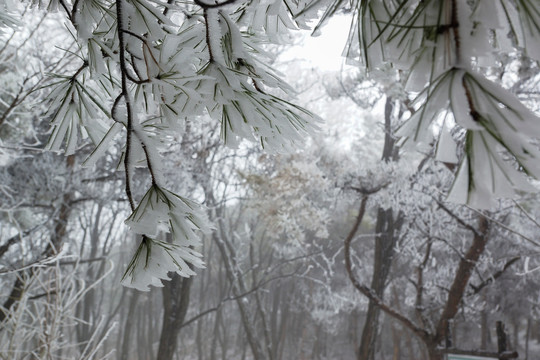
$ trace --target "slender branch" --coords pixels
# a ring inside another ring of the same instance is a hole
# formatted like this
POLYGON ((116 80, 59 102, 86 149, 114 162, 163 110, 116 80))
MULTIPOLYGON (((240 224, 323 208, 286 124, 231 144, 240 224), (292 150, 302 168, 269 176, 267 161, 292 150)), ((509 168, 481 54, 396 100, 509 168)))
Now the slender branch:
POLYGON ((361 187, 352 186, 348 186, 345 188, 353 190, 365 196, 367 196, 376 193, 381 190, 385 188, 391 184, 391 182, 388 182, 381 184, 371 188, 361 187))
POLYGON ((226 302, 240 299, 257 291, 263 286, 273 281, 288 277, 295 276, 297 272, 292 272, 294 273, 290 273, 279 275, 258 283, 257 285, 250 289, 238 295, 234 296, 229 296, 221 300, 219 304, 214 307, 208 309, 194 316, 188 320, 181 324, 181 328, 187 326, 196 321, 202 317, 208 314, 216 311, 220 309, 226 302))
POLYGON ((478 210, 471 207, 467 205, 464 206, 466 206, 471 210, 485 217, 491 222, 496 225, 518 236, 534 245, 538 247, 540 247, 540 243, 523 234, 516 230, 514 230, 506 225, 505 225, 499 221, 493 218, 483 214, 478 210))
POLYGON ((54 288, 53 290, 43 293, 36 295, 30 296, 29 295, 28 300, 36 300, 40 298, 46 297, 54 295, 57 295, 57 292, 54 288))
POLYGON ((521 259, 521 257, 520 256, 516 256, 506 262, 502 269, 496 272, 491 276, 487 279, 485 280, 481 283, 477 285, 470 284, 470 287, 474 290, 474 294, 478 294, 483 288, 491 284, 492 283, 504 274, 506 270, 512 266, 515 263, 521 259))
POLYGON ((19 100, 23 92, 24 88, 24 82, 19 89, 19 90, 11 102, 0 117, 0 125, 3 124, 6 119, 16 107, 16 106, 20 104, 19 100))
POLYGON ((456 55, 456 63, 459 64, 461 63, 461 40, 459 32, 459 26, 460 26, 458 18, 458 7, 457 0, 452 0, 451 4, 452 8, 451 13, 451 23, 450 25, 453 31, 455 47, 456 55))
POLYGON ((208 17, 207 8, 204 8, 203 15, 205 21, 206 37, 206 43, 208 48, 209 56, 209 61, 212 62, 214 61, 213 49, 212 48, 210 38, 209 20, 208 17))
POLYGON ((535 219, 515 200, 513 200, 514 204, 521 210, 523 214, 539 228, 540 228, 540 223, 535 219))
POLYGON ((119 120, 117 116, 116 111, 119 105, 122 98, 123 98, 123 94, 121 92, 115 99, 113 103, 113 105, 111 109, 111 117, 114 121, 124 125, 125 126, 126 124, 119 120))
POLYGON ((199 0, 194 0, 195 4, 196 4, 205 10, 210 9, 220 8, 221 7, 235 3, 238 0, 227 0, 220 3, 210 4, 204 2, 199 0))
MULTIPOLYGON (((144 47, 148 50, 149 54, 152 59, 152 60, 159 68, 159 62, 155 56, 152 51, 152 47, 148 44, 148 39, 143 36, 140 35, 129 30, 123 30, 123 32, 136 38, 142 42, 144 47)), ((148 79, 146 80, 140 80, 143 82, 149 82, 150 80, 148 79)), ((146 64, 146 58, 145 60, 144 58, 145 62, 146 64)), ((160 70, 162 70, 161 67, 160 70)), ((148 64, 147 67, 148 69, 148 64)))
POLYGON ((462 219, 449 209, 441 202, 434 197, 433 198, 435 201, 439 206, 442 209, 449 215, 454 219, 461 225, 474 233, 475 236, 479 236, 480 234, 477 230, 476 228, 462 220, 462 219))
POLYGON ((59 0, 59 2, 62 7, 66 13, 68 17, 70 20, 71 22, 71 12, 68 7, 66 3, 65 4, 65 0, 59 0))
POLYGON ((447 239, 439 236, 431 235, 430 233, 423 229, 421 227, 417 220, 415 218, 414 223, 418 231, 427 237, 440 241, 450 248, 460 259, 464 258, 464 254, 455 246, 447 239))
MULTIPOLYGON (((130 177, 130 165, 131 145, 133 128, 133 124, 131 104, 127 82, 127 73, 128 73, 125 56, 125 48, 123 12, 123 0, 116 0, 116 6, 119 47, 119 52, 121 75, 121 80, 122 88, 121 97, 123 98, 126 105, 127 117, 127 125, 126 148, 124 158, 124 162, 126 181, 125 191, 129 201, 132 212, 135 210, 135 204, 131 190, 130 177)), ((119 102, 115 101, 116 105, 119 102)), ((119 100, 120 97, 116 99, 119 100)))
POLYGON ((38 225, 37 225, 30 229, 24 231, 20 234, 15 235, 8 239, 4 245, 0 246, 0 258, 8 251, 11 246, 19 242, 25 237, 29 235, 44 225, 42 224, 38 225))
POLYGON ((56 263, 45 264, 45 266, 55 266, 59 265, 60 266, 75 265, 89 263, 97 262, 101 262, 107 260, 107 257, 103 256, 98 257, 85 259, 84 259, 65 261, 59 261, 56 265, 56 263))
POLYGON ((138 137, 138 138, 140 142, 146 158, 147 162, 148 169, 150 173, 151 177, 152 186, 157 186, 156 176, 155 175, 151 162, 147 147, 145 143, 141 140, 139 136, 138 137))
POLYGON ((135 79, 134 75, 128 74, 128 78, 129 80, 138 84, 141 83, 139 84, 150 82, 150 79, 144 79, 143 81, 143 78, 136 64, 135 59, 138 59, 132 54, 130 54, 131 60, 131 65, 135 73, 139 80, 135 79))
POLYGON ((83 70, 89 66, 89 62, 86 60, 84 60, 82 65, 79 68, 72 76, 70 79, 71 82, 75 82, 78 76, 83 70))
POLYGON ((464 89, 467 102, 469 109, 469 113, 472 119, 477 122, 481 120, 482 116, 476 109, 476 107, 474 103, 473 98, 472 92, 466 79, 466 74, 465 74, 462 79, 462 85, 464 89))
POLYGON ((133 75, 128 72, 129 73, 126 73, 127 78, 132 82, 139 85, 142 84, 151 82, 151 80, 149 79, 143 79, 139 76, 138 72, 133 64, 132 63, 133 68, 139 79, 135 78, 133 75))

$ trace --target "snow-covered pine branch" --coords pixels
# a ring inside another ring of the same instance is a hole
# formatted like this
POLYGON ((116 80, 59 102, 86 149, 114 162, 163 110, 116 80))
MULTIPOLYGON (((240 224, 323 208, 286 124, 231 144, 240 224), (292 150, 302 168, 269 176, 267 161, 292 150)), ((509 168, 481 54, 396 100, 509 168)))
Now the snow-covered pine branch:
POLYGON ((390 65, 406 75, 406 88, 414 99, 412 116, 399 132, 403 142, 431 144, 435 141, 438 154, 446 159, 456 159, 460 166, 449 199, 481 208, 491 207, 494 198, 511 196, 517 191, 530 189, 525 176, 539 177, 540 173, 540 154, 533 140, 539 137, 540 117, 524 106, 519 99, 508 90, 508 86, 501 86, 488 76, 489 70, 500 67, 503 56, 518 53, 539 61, 540 35, 540 3, 529 0, 510 1, 506 0, 439 0, 417 1, 375 0, 346 2, 339 0, 328 1, 311 0, 297 13, 301 15, 317 10, 324 11, 316 31, 331 16, 346 8, 354 14, 345 55, 349 61, 373 71, 390 65), (457 147, 451 137, 436 135, 449 133, 440 129, 457 127, 465 130, 451 132, 460 135, 457 147))
MULTIPOLYGON (((170 270, 186 277, 194 274, 188 264, 202 268, 203 263, 197 250, 200 246, 200 230, 209 229, 203 209, 195 203, 167 190, 161 175, 161 151, 182 134, 186 119, 193 121, 206 113, 221 123, 222 137, 227 145, 236 146, 242 138, 254 141, 269 151, 281 152, 297 148, 305 135, 316 129, 316 116, 274 94, 291 90, 266 63, 265 54, 259 47, 262 42, 277 41, 283 28, 279 26, 268 27, 277 19, 289 28, 298 28, 283 3, 267 4, 268 12, 262 13, 257 2, 228 1, 209 4, 198 0, 190 4, 156 0, 99 0, 75 1, 31 1, 44 10, 65 13, 68 29, 77 45, 76 55, 82 63, 68 76, 60 76, 49 88, 47 117, 51 119, 53 128, 48 147, 56 152, 64 148, 67 155, 75 152, 87 137, 96 146, 84 165, 91 166, 118 141, 124 142, 121 168, 126 174, 126 192, 132 212, 126 222, 142 239, 124 277, 123 284, 145 290, 149 284, 159 285, 170 270), (138 200, 133 187, 133 176, 137 167, 145 167, 151 179, 150 187, 142 198, 138 200), (171 233, 170 242, 164 240, 164 233, 171 233)), ((14 26, 16 22, 8 17, 0 19, 3 26, 14 26)), ((4 6, 16 6, 7 1, 4 6)))

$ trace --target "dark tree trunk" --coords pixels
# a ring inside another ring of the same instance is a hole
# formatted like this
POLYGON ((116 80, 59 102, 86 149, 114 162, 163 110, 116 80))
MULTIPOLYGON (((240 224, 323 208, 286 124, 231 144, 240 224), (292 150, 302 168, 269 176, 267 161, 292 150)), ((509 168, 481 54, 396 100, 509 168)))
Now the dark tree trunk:
MULTIPOLYGON (((382 299, 383 297, 389 272, 391 267, 394 247, 398 237, 402 220, 401 213, 395 219, 392 208, 388 209, 379 208, 378 210, 375 231, 378 234, 375 238, 375 256, 371 286, 378 298, 382 299)), ((360 345, 357 356, 359 360, 373 360, 379 325, 380 308, 370 300, 368 310, 362 333, 360 345)), ((394 100, 391 98, 387 98, 385 108, 385 139, 382 157, 382 161, 395 161, 398 157, 398 149, 395 145, 395 140, 392 135, 392 114, 394 110, 394 100)))
POLYGON ((175 273, 170 281, 165 282, 162 292, 163 300, 163 320, 159 345, 157 359, 162 360, 172 360, 177 347, 177 339, 183 322, 187 313, 190 297, 190 288, 194 278, 184 278, 175 273))
MULTIPOLYGON (((378 212, 376 226, 376 234, 380 234, 375 239, 375 254, 373 274, 371 287, 379 298, 383 298, 386 283, 391 266, 394 248, 400 228, 402 215, 398 215, 397 219, 394 218, 392 209, 385 210, 379 207, 378 212)), ((377 305, 370 301, 366 319, 362 333, 361 342, 358 357, 359 360, 372 360, 374 356, 380 316, 380 309, 377 305)))
POLYGON ((527 320, 526 334, 525 339, 525 352, 524 359, 526 360, 528 359, 529 347, 529 342, 531 326, 531 320, 529 317, 527 320))
POLYGON ((450 288, 444 309, 438 322, 434 339, 437 344, 443 340, 450 321, 454 318, 457 313, 465 292, 465 290, 469 283, 470 278, 478 260, 483 253, 489 239, 488 233, 489 227, 489 222, 485 216, 480 215, 479 220, 479 226, 474 235, 473 241, 465 255, 460 261, 452 284, 450 288))
POLYGON ((444 355, 438 350, 438 344, 434 343, 432 344, 427 344, 427 348, 428 352, 429 360, 442 360, 444 359, 444 355))
POLYGON ((517 316, 513 318, 512 326, 513 324, 513 342, 511 345, 512 348, 516 349, 520 346, 519 341, 519 328, 520 322, 518 317, 517 316))
POLYGON ((506 351, 507 349, 507 336, 504 325, 501 321, 497 321, 496 324, 497 341, 498 347, 498 352, 501 353, 506 351))
POLYGON ((488 317, 488 314, 486 310, 487 309, 482 309, 481 314, 481 340, 480 349, 483 350, 487 350, 487 347, 489 339, 488 317))
POLYGON ((29 271, 24 271, 18 275, 13 285, 9 296, 0 309, 0 324, 6 319, 9 314, 10 310, 14 304, 20 300, 24 291, 25 287, 25 282, 24 278, 30 275, 29 271))
POLYGON ((392 320, 392 339, 393 343, 392 354, 392 360, 400 360, 401 358, 401 331, 399 330, 395 320, 392 320))

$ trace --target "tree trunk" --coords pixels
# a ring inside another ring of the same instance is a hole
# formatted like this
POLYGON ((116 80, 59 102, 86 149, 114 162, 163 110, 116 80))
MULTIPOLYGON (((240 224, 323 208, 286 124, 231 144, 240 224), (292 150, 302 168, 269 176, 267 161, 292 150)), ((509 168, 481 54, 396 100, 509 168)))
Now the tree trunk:
POLYGON ((368 306, 368 310, 367 315, 363 329, 361 339, 361 341, 358 353, 358 360, 371 360, 374 358, 375 348, 375 344, 377 337, 378 328, 378 324, 380 313, 379 309, 370 302, 368 306))
MULTIPOLYGON (((80 348, 82 352, 92 336, 94 323, 93 322, 96 318, 96 307, 100 309, 100 306, 96 306, 96 289, 94 288, 89 289, 81 302, 77 304, 76 311, 78 318, 82 320, 76 327, 76 332, 80 348)), ((89 236, 90 240, 90 249, 88 258, 92 259, 96 257, 99 245, 100 227, 101 213, 103 208, 103 204, 98 204, 95 215, 92 213, 93 222, 89 236)), ((97 277, 94 273, 94 269, 92 264, 89 265, 86 271, 86 278, 89 283, 92 283, 97 277)), ((80 258, 84 258, 84 239, 81 248, 80 258)))
MULTIPOLYGON (((487 350, 487 349, 489 334, 488 319, 488 315, 486 309, 482 309, 481 312, 481 340, 480 349, 483 350, 487 350)), ((485 299, 485 296, 483 296, 483 299, 485 299)))
POLYGON ((519 319, 517 316, 513 318, 513 344, 511 344, 511 347, 515 349, 518 349, 519 345, 519 319))
POLYGON ((392 360, 400 360, 401 358, 401 332, 398 328, 398 325, 395 320, 392 320, 392 335, 393 343, 392 360))
MULTIPOLYGON (((394 220, 393 210, 378 208, 377 219, 375 230, 377 235, 375 238, 375 255, 373 273, 371 287, 379 298, 383 298, 386 283, 392 262, 393 252, 402 221, 402 217, 400 213, 394 220)), ((359 360, 374 360, 375 348, 379 324, 380 309, 370 300, 367 315, 362 332, 360 347, 357 354, 359 360)), ((385 107, 385 140, 383 149, 382 160, 387 162, 398 160, 398 149, 395 145, 395 140, 392 135, 392 114, 394 110, 394 99, 387 97, 385 107)))
POLYGON ((157 359, 162 360, 172 360, 177 347, 177 338, 188 310, 190 297, 190 288, 194 278, 184 278, 174 273, 171 280, 166 282, 162 290, 163 302, 163 319, 158 351, 157 355, 157 359))
POLYGON ((501 353, 507 350, 507 336, 504 325, 501 321, 497 321, 496 324, 497 340, 498 348, 498 352, 501 353))
MULTIPOLYGON (((400 228, 402 220, 401 213, 395 220, 392 209, 385 210, 379 207, 378 212, 376 226, 376 234, 381 234, 375 237, 375 255, 372 282, 371 287, 379 298, 383 298, 386 283, 389 273, 391 267, 394 248, 400 228)), ((362 334, 358 358, 360 360, 374 360, 375 346, 378 331, 380 314, 380 309, 377 305, 370 301, 368 307, 367 315, 362 334)))
POLYGON ((444 359, 444 355, 439 351, 438 350, 438 345, 436 344, 431 344, 427 345, 429 360, 442 360, 444 359))
POLYGON ((465 255, 460 261, 452 284, 449 291, 445 306, 437 325, 434 342, 438 344, 443 340, 450 321, 454 318, 457 313, 467 286, 468 286, 470 278, 478 260, 483 253, 489 239, 488 233, 489 227, 489 221, 484 215, 479 215, 479 226, 474 235, 473 241, 465 255))
POLYGON ((131 331, 136 317, 135 314, 136 314, 135 309, 140 292, 138 291, 130 291, 132 292, 129 305, 128 312, 123 330, 124 330, 122 341, 122 346, 120 356, 120 360, 126 360, 130 359, 129 355, 130 343, 131 331))
POLYGON ((526 334, 525 339, 525 352, 524 359, 527 360, 528 360, 529 346, 529 342, 531 326, 531 320, 529 317, 527 320, 526 334))

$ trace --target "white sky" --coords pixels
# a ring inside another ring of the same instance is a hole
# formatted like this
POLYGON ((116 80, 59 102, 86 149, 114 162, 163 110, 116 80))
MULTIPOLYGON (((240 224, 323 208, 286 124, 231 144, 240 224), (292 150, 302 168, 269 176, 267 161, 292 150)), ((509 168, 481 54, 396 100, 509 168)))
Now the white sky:
POLYGON ((298 92, 295 102, 319 115, 325 122, 321 124, 323 136, 319 136, 317 141, 324 139, 333 142, 332 146, 336 151, 350 154, 354 153, 366 158, 379 158, 382 147, 382 132, 380 124, 383 118, 384 103, 380 102, 371 110, 362 109, 346 96, 334 99, 326 94, 325 86, 332 87, 342 70, 350 70, 355 66, 344 65, 345 58, 341 57, 347 41, 350 25, 350 16, 336 16, 331 18, 322 29, 320 36, 312 37, 310 31, 302 31, 303 39, 279 55, 278 63, 278 70, 283 72, 285 80, 298 92), (361 142, 364 146, 360 155, 357 149, 353 151, 353 147, 361 142))
POLYGON ((341 55, 344 49, 347 40, 350 24, 350 18, 346 16, 333 16, 322 29, 320 36, 312 37, 310 31, 303 31, 304 40, 302 45, 292 47, 279 57, 284 61, 296 59, 303 60, 324 72, 339 71, 344 60, 341 55))

